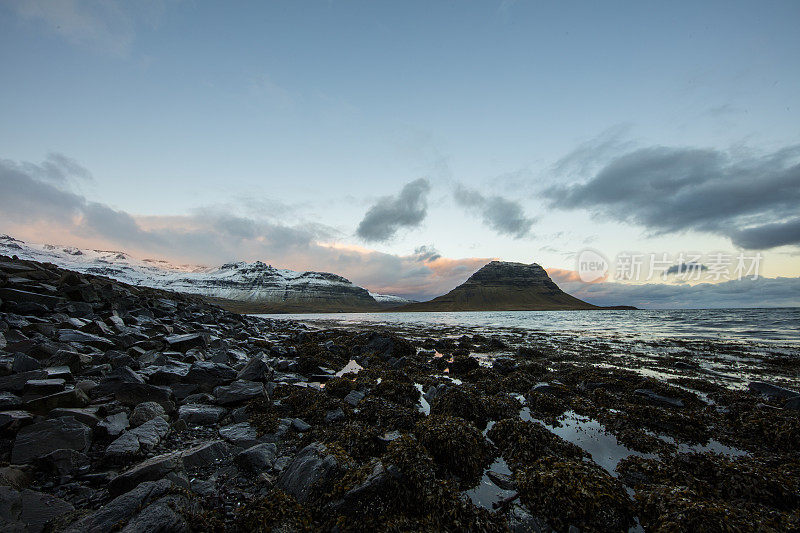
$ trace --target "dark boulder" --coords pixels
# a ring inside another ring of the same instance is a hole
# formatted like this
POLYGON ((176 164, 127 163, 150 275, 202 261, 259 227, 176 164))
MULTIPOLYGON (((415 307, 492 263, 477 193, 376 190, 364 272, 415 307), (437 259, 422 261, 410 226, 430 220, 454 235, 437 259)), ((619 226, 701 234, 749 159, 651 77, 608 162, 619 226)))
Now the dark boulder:
POLYGON ((301 503, 311 498, 315 489, 324 492, 327 484, 334 478, 339 465, 335 457, 329 453, 325 445, 315 442, 303 448, 284 470, 278 480, 278 487, 294 497, 301 503))
POLYGON ((71 417, 64 417, 57 419, 46 420, 22 428, 17 434, 10 461, 15 464, 22 464, 43 456, 55 450, 62 449, 69 449, 83 452, 87 451, 91 443, 92 432, 90 428, 71 417))

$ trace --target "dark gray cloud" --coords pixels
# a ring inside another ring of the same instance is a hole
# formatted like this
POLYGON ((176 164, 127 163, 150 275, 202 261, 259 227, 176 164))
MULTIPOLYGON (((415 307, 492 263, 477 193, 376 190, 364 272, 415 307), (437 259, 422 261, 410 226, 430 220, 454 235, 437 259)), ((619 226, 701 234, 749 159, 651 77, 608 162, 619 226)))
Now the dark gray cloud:
POLYGON ((418 261, 425 262, 434 261, 442 257, 440 253, 437 251, 433 245, 423 245, 415 248, 414 252, 414 256, 416 256, 418 261))
POLYGON ((356 233, 363 240, 369 242, 385 242, 391 240, 401 228, 411 228, 418 227, 427 215, 427 196, 430 190, 430 184, 426 179, 420 178, 405 185, 398 195, 380 198, 367 212, 359 224, 356 233))
POLYGON ((495 195, 486 196, 477 191, 458 184, 454 191, 454 198, 457 204, 468 210, 477 210, 485 224, 498 233, 516 238, 521 238, 528 235, 536 219, 527 217, 520 203, 495 195))
POLYGON ((685 263, 681 263, 671 266, 665 271, 665 275, 682 274, 691 273, 699 271, 707 271, 708 267, 702 264, 698 263, 690 262, 685 263))
POLYGON ((800 243, 800 218, 795 218, 785 222, 781 222, 752 227, 730 233, 732 241, 736 245, 748 249, 755 249, 760 248, 764 249, 781 246, 800 243))
POLYGON ((82 211, 86 204, 85 198, 68 190, 66 181, 71 177, 68 167, 59 167, 57 162, 49 158, 43 164, 19 163, 4 159, 0 160, 0 211, 8 216, 12 214, 17 222, 24 223, 43 219, 54 222, 69 222, 82 211))
POLYGON ((786 222, 787 217, 794 217, 800 201, 800 144, 759 156, 742 156, 709 149, 655 147, 639 149, 615 158, 586 182, 572 185, 551 187, 544 192, 553 207, 568 209, 585 208, 606 217, 643 226, 656 234, 692 230, 707 232, 730 237, 737 245, 752 249, 764 249, 785 244, 800 244, 797 226, 786 222))

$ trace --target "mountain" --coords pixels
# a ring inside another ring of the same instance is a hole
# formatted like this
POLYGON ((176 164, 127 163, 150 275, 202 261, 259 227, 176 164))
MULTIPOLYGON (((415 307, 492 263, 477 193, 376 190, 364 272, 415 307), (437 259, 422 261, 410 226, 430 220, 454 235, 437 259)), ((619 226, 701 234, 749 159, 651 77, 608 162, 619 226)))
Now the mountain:
POLYGON ((600 309, 598 307, 578 299, 562 291, 550 278, 544 269, 537 264, 527 264, 510 262, 492 261, 473 274, 468 280, 451 291, 430 301, 405 305, 391 311, 500 311, 523 310, 577 310, 600 309))
POLYGON ((0 254, 16 255, 20 258, 52 263, 60 267, 91 274, 105 276, 133 285, 144 286, 184 293, 199 294, 230 310, 249 313, 375 311, 409 302, 402 298, 390 295, 373 294, 338 275, 324 272, 299 272, 286 269, 278 269, 259 261, 252 263, 240 262, 224 264, 216 269, 197 265, 176 265, 162 260, 136 259, 123 252, 83 249, 61 246, 26 243, 3 234, 0 238, 0 254))

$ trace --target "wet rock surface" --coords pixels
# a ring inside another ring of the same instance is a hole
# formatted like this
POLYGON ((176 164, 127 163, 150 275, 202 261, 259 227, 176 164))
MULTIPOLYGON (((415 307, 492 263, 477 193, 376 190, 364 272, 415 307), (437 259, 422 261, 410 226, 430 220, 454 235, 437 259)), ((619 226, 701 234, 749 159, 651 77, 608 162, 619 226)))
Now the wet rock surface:
POLYGON ((698 364, 699 347, 681 344, 682 354, 648 362, 647 354, 625 357, 575 343, 512 332, 495 335, 455 328, 341 328, 230 314, 196 297, 137 287, 28 261, 0 256, 0 528, 5 531, 463 531, 625 531, 638 524, 653 531, 700 530, 726 520, 732 530, 796 530, 800 525, 800 465, 796 354, 763 360, 770 372, 749 371, 750 382, 736 383, 708 370, 707 360, 719 365, 732 354, 705 352, 698 364))

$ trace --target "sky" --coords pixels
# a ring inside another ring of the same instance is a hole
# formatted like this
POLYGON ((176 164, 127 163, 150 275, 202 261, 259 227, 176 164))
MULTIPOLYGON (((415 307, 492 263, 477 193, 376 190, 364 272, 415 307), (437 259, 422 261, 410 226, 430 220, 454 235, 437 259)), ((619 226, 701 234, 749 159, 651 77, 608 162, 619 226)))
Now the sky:
POLYGON ((184 263, 215 265, 233 260, 262 261, 285 268, 336 272, 371 290, 427 299, 450 290, 491 259, 542 264, 561 287, 594 303, 664 307, 800 305, 800 2, 482 2, 280 1, 267 2, 0 0, 0 231, 25 240, 112 249, 184 263), (587 248, 605 261, 605 274, 587 284, 579 259, 587 248), (666 273, 682 264, 697 265, 697 277, 666 273), (642 263, 642 274, 628 267, 642 263))

